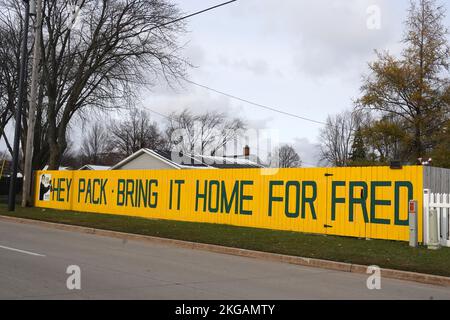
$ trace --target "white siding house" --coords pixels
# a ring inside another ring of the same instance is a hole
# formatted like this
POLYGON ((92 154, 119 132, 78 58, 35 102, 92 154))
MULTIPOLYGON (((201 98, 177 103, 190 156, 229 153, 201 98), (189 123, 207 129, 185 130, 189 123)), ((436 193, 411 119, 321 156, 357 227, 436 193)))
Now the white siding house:
POLYGON ((174 159, 171 152, 167 151, 157 151, 145 148, 143 148, 118 163, 111 168, 111 170, 133 170, 178 169, 220 169, 249 168, 263 168, 261 165, 246 159, 239 158, 219 157, 195 155, 196 156, 181 156, 180 159, 174 159))

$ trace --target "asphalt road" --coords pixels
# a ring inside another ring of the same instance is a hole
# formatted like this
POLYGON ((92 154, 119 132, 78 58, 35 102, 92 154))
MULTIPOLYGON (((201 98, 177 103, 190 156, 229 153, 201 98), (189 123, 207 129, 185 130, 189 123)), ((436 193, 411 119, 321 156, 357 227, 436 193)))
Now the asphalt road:
POLYGON ((0 299, 202 299, 382 299, 450 299, 450 288, 415 283, 389 279, 381 279, 381 290, 368 290, 366 284, 367 276, 365 275, 305 267, 181 248, 144 242, 125 241, 118 239, 50 229, 37 226, 0 222, 0 299), (66 272, 69 265, 79 266, 81 271, 81 290, 68 290, 65 284, 69 276, 66 272))

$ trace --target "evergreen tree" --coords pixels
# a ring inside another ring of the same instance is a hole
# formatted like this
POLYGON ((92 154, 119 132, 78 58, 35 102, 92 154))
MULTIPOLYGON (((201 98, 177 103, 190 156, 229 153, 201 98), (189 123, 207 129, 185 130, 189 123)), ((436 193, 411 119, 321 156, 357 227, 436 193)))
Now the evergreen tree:
POLYGON ((350 159, 352 163, 357 164, 357 163, 361 163, 367 160, 367 152, 365 144, 363 137, 362 130, 359 126, 355 132, 352 146, 350 159))

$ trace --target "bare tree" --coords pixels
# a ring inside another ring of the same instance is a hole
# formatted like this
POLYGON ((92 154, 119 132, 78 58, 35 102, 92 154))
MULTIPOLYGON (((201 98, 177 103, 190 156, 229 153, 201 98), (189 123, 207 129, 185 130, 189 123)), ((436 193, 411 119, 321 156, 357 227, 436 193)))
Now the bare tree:
POLYGON ((4 135, 4 130, 9 121, 13 116, 16 103, 18 87, 18 80, 19 70, 18 70, 20 55, 20 39, 21 31, 15 20, 11 17, 1 13, 0 18, 0 43, 0 137, 4 136, 6 144, 9 145, 6 135, 4 135), (10 31, 14 29, 14 33, 10 31))
POLYGON ((122 121, 113 121, 108 129, 109 141, 109 147, 111 151, 119 153, 124 156, 128 156, 142 148, 148 148, 156 150, 166 149, 166 142, 156 123, 151 121, 149 113, 145 111, 136 109, 131 109, 126 119, 122 121))
POLYGON ((278 150, 278 166, 281 168, 296 168, 301 167, 301 161, 300 157, 293 147, 290 145, 285 144, 281 146, 278 150))
POLYGON ((82 142, 81 149, 81 156, 84 163, 91 164, 95 164, 99 165, 103 164, 103 157, 108 151, 108 135, 103 125, 96 121, 85 136, 82 142))
POLYGON ((166 132, 172 147, 176 147, 180 151, 186 154, 200 154, 205 155, 209 153, 215 155, 219 150, 223 150, 225 145, 236 138, 246 129, 246 125, 244 121, 238 118, 230 118, 226 113, 215 111, 210 111, 200 114, 193 114, 190 110, 186 109, 181 112, 172 114, 169 118, 166 132))
POLYGON ((70 139, 68 137, 67 142, 68 142, 67 147, 64 152, 61 158, 61 166, 70 167, 68 168, 75 169, 81 167, 81 160, 77 152, 74 147, 74 142, 70 139))
POLYGON ((344 111, 343 113, 332 116, 328 116, 325 127, 321 130, 320 137, 321 143, 320 147, 321 161, 325 161, 334 166, 346 166, 350 160, 355 130, 361 126, 362 116, 359 112, 344 111))
MULTIPOLYGON (((40 135, 36 141, 42 144, 35 152, 48 160, 49 168, 54 169, 58 167, 67 144, 66 133, 75 116, 84 118, 95 110, 107 110, 130 104, 138 87, 151 85, 158 76, 170 81, 185 74, 185 69, 188 64, 180 56, 180 49, 177 38, 180 33, 184 32, 184 22, 175 20, 181 16, 178 8, 167 0, 75 0, 43 0, 44 20, 42 31, 42 40, 40 44, 42 56, 42 81, 39 89, 37 113, 36 135, 40 135), (77 9, 73 10, 73 4, 77 5, 77 9)), ((0 23, 11 32, 16 33, 5 21, 5 17, 14 17, 19 20, 21 13, 21 0, 0 0, 1 12, 0 23)))

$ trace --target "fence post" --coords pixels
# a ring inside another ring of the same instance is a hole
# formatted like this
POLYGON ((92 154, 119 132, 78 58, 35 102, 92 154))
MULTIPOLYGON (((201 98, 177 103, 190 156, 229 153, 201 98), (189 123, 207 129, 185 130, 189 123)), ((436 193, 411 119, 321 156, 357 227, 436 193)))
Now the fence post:
POLYGON ((450 195, 448 194, 444 194, 443 197, 442 201, 443 207, 441 210, 441 223, 440 228, 442 245, 445 246, 449 246, 450 244, 450 195))
POLYGON ((428 231, 429 225, 429 210, 430 190, 428 189, 424 189, 423 192, 423 244, 426 245, 429 243, 429 229, 428 231))
POLYGON ((441 238, 441 219, 444 209, 443 207, 442 209, 442 194, 440 193, 436 194, 434 194, 434 196, 433 203, 438 206, 434 209, 436 209, 437 223, 437 241, 440 246, 441 238), (437 205, 439 204, 440 206, 437 205))
POLYGON ((438 222, 438 214, 437 210, 434 208, 428 211, 430 212, 429 219, 429 227, 430 225, 429 232, 429 240, 428 249, 430 249, 434 250, 439 249, 440 245, 439 229, 438 222))

